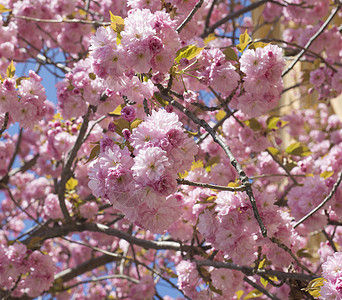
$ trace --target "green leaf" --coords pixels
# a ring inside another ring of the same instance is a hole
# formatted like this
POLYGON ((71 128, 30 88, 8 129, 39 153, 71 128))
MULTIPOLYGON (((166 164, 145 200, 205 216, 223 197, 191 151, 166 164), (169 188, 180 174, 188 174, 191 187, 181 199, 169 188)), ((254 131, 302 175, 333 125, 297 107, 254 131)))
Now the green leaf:
POLYGON ((299 142, 296 142, 290 145, 286 148, 285 152, 292 155, 301 156, 308 156, 312 154, 307 146, 304 145, 299 142))
POLYGON ((10 64, 7 69, 6 74, 7 72, 7 77, 9 78, 13 78, 15 74, 15 70, 16 70, 12 60, 10 64))
POLYGON ((268 118, 266 122, 268 129, 272 130, 273 129, 278 129, 284 126, 289 123, 288 121, 284 121, 279 118, 279 117, 272 116, 268 118))
POLYGON ((273 147, 268 147, 267 150, 274 156, 278 154, 279 154, 279 150, 273 147))
POLYGON ((71 177, 66 184, 66 189, 69 191, 75 190, 75 189, 78 184, 78 180, 71 177))
POLYGON ((177 51, 175 60, 178 64, 181 58, 186 58, 189 60, 190 60, 198 55, 204 48, 200 48, 194 45, 189 45, 187 46, 186 46, 177 51))
POLYGON ((1 13, 12 11, 11 9, 7 9, 4 5, 0 4, 0 14, 3 14, 1 13))
POLYGON ((265 294, 263 294, 263 293, 256 289, 253 290, 246 295, 243 299, 245 300, 246 299, 252 299, 260 297, 265 294))
POLYGON ((324 178, 325 179, 326 179, 332 176, 334 173, 333 171, 324 171, 324 172, 320 174, 320 177, 324 178))
POLYGON ((96 158, 100 153, 100 146, 99 144, 95 146, 94 146, 91 151, 88 159, 85 164, 86 164, 96 158))
POLYGON ((254 118, 248 120, 247 119, 244 123, 249 127, 255 131, 257 131, 261 129, 262 127, 260 123, 254 118))
POLYGON ((248 45, 252 40, 250 36, 248 35, 247 30, 248 29, 246 29, 244 34, 241 34, 239 38, 239 40, 240 44, 237 45, 237 49, 241 52, 243 52, 248 45))
POLYGON ((225 58, 226 60, 230 60, 234 61, 238 60, 238 56, 234 50, 230 47, 226 48, 223 52, 225 54, 225 58))

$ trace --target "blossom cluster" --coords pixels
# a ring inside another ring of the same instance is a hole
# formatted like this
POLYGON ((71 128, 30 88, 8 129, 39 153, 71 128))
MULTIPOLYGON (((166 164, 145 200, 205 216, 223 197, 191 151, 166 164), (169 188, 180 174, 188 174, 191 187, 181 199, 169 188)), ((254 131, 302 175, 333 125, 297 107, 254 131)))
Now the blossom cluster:
POLYGON ((129 220, 144 228, 149 229, 154 232, 163 232, 178 218, 182 204, 182 198, 172 194, 176 192, 176 181, 178 174, 190 167, 194 156, 197 152, 197 147, 194 141, 183 132, 182 126, 175 113, 168 113, 164 108, 154 112, 143 122, 131 132, 127 129, 122 130, 130 145, 133 149, 133 153, 123 143, 124 147, 120 147, 112 139, 106 138, 101 141, 101 152, 98 158, 92 162, 89 168, 89 186, 95 196, 105 198, 118 209, 124 212, 129 220))
POLYGON ((320 299, 342 299, 342 272, 341 268, 342 262, 342 252, 335 252, 332 256, 328 256, 327 261, 322 264, 322 270, 323 268, 322 274, 325 279, 321 288, 320 293, 321 294, 320 299))
POLYGON ((270 44, 264 47, 260 47, 254 50, 250 49, 245 50, 242 55, 240 60, 241 70, 246 75, 244 78, 243 88, 240 95, 232 100, 230 104, 233 108, 240 110, 250 118, 257 117, 265 113, 276 106, 280 97, 283 86, 281 76, 283 68, 285 64, 281 48, 275 45, 270 44))
POLYGON ((54 279, 55 265, 50 256, 42 254, 41 252, 36 250, 35 251, 29 250, 24 244, 14 244, 6 248, 4 245, 0 245, 0 286, 7 288, 7 290, 14 290, 12 294, 15 297, 20 297, 25 293, 31 297, 36 297, 50 288, 54 279), (20 275, 19 281, 17 280, 20 275))
POLYGON ((114 31, 112 27, 102 28, 97 29, 96 35, 91 38, 90 55, 93 60, 94 73, 101 78, 104 78, 109 88, 119 92, 122 95, 126 96, 129 100, 141 103, 144 98, 148 99, 152 97, 153 93, 153 85, 151 80, 142 81, 137 77, 137 73, 149 73, 150 69, 155 73, 165 74, 169 71, 173 64, 176 52, 180 47, 180 41, 177 33, 175 30, 175 24, 167 13, 160 11, 153 13, 147 9, 134 9, 129 11, 127 18, 124 19, 124 27, 120 34, 114 31))
POLYGON ((42 84, 41 85, 42 78, 30 69, 29 77, 21 80, 18 87, 15 78, 6 78, 0 85, 0 114, 8 113, 11 122, 19 122, 22 127, 27 128, 31 128, 41 120, 45 116, 47 108, 45 101, 46 101, 46 97, 45 90, 42 84))

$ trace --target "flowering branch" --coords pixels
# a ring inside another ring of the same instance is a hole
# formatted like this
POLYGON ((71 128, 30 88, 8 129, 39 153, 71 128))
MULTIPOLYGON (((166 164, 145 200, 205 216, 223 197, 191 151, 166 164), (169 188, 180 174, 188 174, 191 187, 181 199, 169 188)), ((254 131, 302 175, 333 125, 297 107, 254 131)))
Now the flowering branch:
POLYGON ((336 191, 342 180, 342 171, 339 172, 338 178, 329 194, 328 194, 322 202, 306 215, 301 219, 294 225, 294 228, 298 227, 298 226, 314 214, 326 204, 332 197, 336 191))
POLYGON ((283 78, 290 70, 294 69, 293 68, 305 53, 307 50, 312 44, 323 32, 341 8, 341 2, 331 13, 330 15, 322 25, 317 31, 309 40, 304 47, 296 57, 295 59, 286 70, 283 71, 282 76, 283 78))
POLYGON ((254 215, 259 225, 263 237, 267 237, 267 230, 264 225, 262 221, 259 213, 257 209, 255 200, 249 179, 243 170, 241 166, 235 158, 230 149, 222 139, 213 129, 208 123, 203 120, 199 118, 181 104, 165 93, 165 89, 161 91, 161 96, 166 100, 173 106, 182 112, 192 120, 195 124, 199 125, 205 129, 212 137, 215 142, 219 144, 226 154, 230 161, 232 165, 237 171, 240 179, 250 200, 253 210, 254 215))

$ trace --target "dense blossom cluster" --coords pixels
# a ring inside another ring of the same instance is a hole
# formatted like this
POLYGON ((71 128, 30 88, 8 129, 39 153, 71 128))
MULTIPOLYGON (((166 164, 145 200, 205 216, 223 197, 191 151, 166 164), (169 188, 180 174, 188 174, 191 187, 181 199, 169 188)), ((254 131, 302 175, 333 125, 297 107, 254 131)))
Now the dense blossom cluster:
POLYGON ((47 108, 45 101, 46 99, 45 90, 42 84, 41 85, 42 78, 33 71, 30 70, 29 77, 20 80, 18 87, 15 78, 6 78, 0 85, 0 99, 1 103, 0 108, 0 114, 8 113, 11 121, 20 123, 23 128, 30 128, 45 116, 47 108))
POLYGON ((134 149, 133 153, 126 147, 122 148, 109 138, 101 140, 101 151, 98 159, 91 163, 89 176, 90 180, 89 185, 94 195, 108 200, 116 208, 124 212, 130 221, 154 232, 163 232, 179 217, 183 204, 181 195, 171 195, 177 191, 176 179, 179 173, 189 168, 197 151, 196 143, 184 133, 182 126, 175 113, 169 113, 162 108, 158 112, 154 111, 137 127, 127 133, 127 140, 134 149))
POLYGON ((36 250, 32 252, 25 245, 19 244, 15 244, 6 248, 2 245, 0 245, 0 285, 8 289, 15 289, 13 296, 16 297, 20 297, 25 293, 31 297, 37 297, 44 291, 48 290, 54 279, 55 265, 50 256, 42 254, 42 253, 36 250))
POLYGON ((340 23, 341 5, 338 1, 298 0, 255 2, 179 0, 151 1, 115 0, 2 0, 0 7, 0 298, 53 297, 60 299, 175 299, 176 293, 165 294, 161 287, 167 283, 183 299, 306 299, 312 296, 321 299, 342 299, 341 251, 342 247, 342 126, 341 115, 335 115, 329 101, 342 93, 341 44, 340 23), (44 68, 56 76, 57 104, 47 101, 41 75, 44 68), (280 22, 285 25, 284 35, 269 43, 258 41, 259 31, 269 27, 268 39, 280 22), (37 63, 34 69, 19 74, 18 62, 37 63), (290 99, 292 107, 277 107, 281 95, 290 99), (316 94, 320 103, 310 107, 305 106, 303 97, 313 99, 316 94), (262 8, 262 15, 257 17, 254 8, 262 8), (19 127, 18 134, 12 134, 15 122, 19 127))

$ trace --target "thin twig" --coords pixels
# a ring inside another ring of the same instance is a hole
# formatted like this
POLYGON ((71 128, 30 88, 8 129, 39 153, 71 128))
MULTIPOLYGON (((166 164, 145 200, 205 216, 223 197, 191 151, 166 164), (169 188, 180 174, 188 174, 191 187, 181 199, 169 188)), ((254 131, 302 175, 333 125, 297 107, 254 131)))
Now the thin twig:
POLYGON ((313 274, 313 272, 300 262, 296 256, 293 253, 289 247, 288 247, 280 241, 274 237, 273 237, 269 239, 272 243, 276 244, 280 248, 287 252, 295 261, 299 267, 300 267, 304 270, 308 272, 309 274, 313 274))
POLYGON ((135 284, 138 284, 139 282, 140 281, 132 277, 122 274, 116 274, 114 275, 108 275, 99 277, 95 277, 92 279, 81 281, 78 282, 72 285, 66 287, 61 290, 61 292, 64 291, 66 291, 75 287, 79 285, 89 283, 107 280, 112 279, 122 279, 130 281, 135 284))
POLYGON ((0 137, 1 137, 3 133, 6 129, 8 124, 9 117, 9 113, 7 112, 6 111, 4 118, 4 122, 0 130, 0 137))
POLYGON ((224 191, 232 191, 230 192, 244 191, 246 188, 244 186, 234 187, 221 186, 212 184, 202 183, 193 182, 183 179, 177 179, 177 183, 181 185, 185 185, 199 187, 212 189, 224 191))
POLYGON ((338 176, 338 178, 329 194, 328 194, 322 202, 311 211, 305 216, 297 222, 294 226, 295 229, 298 226, 314 214, 326 204, 332 197, 336 191, 341 182, 342 178, 342 170, 341 170, 338 176))
POLYGON ((339 4, 331 13, 330 15, 322 25, 317 31, 309 40, 304 47, 296 57, 295 59, 286 70, 283 71, 282 76, 283 78, 290 70, 294 69, 293 68, 304 54, 307 50, 318 37, 322 34, 325 29, 329 24, 338 12, 341 7, 341 4, 339 4))
POLYGON ((252 3, 252 4, 241 9, 237 11, 233 12, 229 14, 225 17, 218 21, 213 25, 209 28, 204 28, 206 29, 204 33, 203 33, 201 37, 204 38, 208 36, 211 33, 215 31, 215 29, 219 27, 225 23, 242 15, 248 12, 253 10, 267 2, 270 2, 267 0, 260 0, 260 1, 252 3))
POLYGON ((16 144, 15 150, 11 158, 11 160, 8 166, 7 171, 8 172, 10 171, 12 167, 16 157, 18 154, 20 149, 23 129, 24 128, 20 128, 19 134, 18 137, 16 144))
POLYGON ((43 23, 71 23, 86 24, 100 26, 108 26, 112 24, 109 22, 93 21, 89 20, 75 19, 44 19, 36 18, 25 16, 14 16, 14 15, 11 17, 18 19, 22 19, 22 20, 38 22, 43 23))
POLYGON ((313 274, 293 273, 286 272, 268 269, 258 269, 254 274, 253 267, 244 266, 238 265, 232 263, 207 260, 193 260, 192 262, 199 266, 211 266, 217 268, 222 268, 241 271, 247 276, 259 275, 268 276, 275 276, 279 279, 291 279, 303 281, 310 281, 315 278, 320 277, 313 274))
POLYGON ((268 297, 273 300, 279 300, 281 299, 271 293, 261 286, 257 284, 251 280, 246 276, 242 279, 254 288, 258 290, 264 294, 268 297))
POLYGON ((196 4, 192 10, 186 18, 182 23, 181 26, 180 24, 176 30, 179 33, 186 25, 186 24, 190 22, 195 14, 202 5, 204 1, 205 0, 199 0, 196 4))
POLYGON ((322 232, 325 236, 329 242, 329 244, 332 248, 334 252, 338 252, 338 251, 333 241, 332 236, 331 238, 323 228, 322 232))

